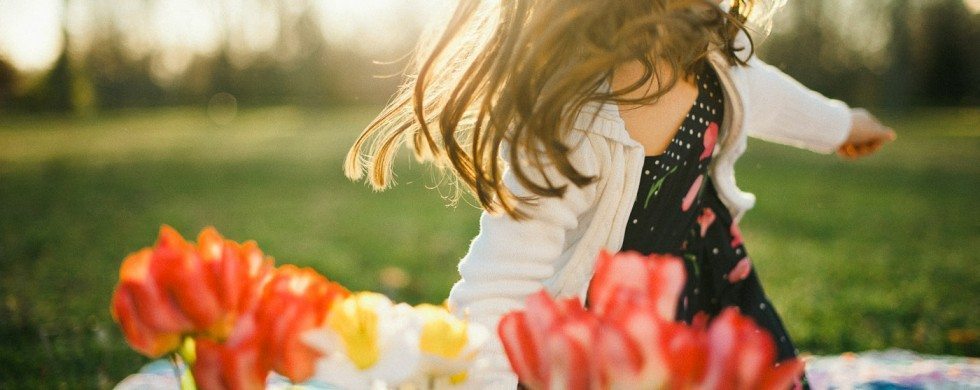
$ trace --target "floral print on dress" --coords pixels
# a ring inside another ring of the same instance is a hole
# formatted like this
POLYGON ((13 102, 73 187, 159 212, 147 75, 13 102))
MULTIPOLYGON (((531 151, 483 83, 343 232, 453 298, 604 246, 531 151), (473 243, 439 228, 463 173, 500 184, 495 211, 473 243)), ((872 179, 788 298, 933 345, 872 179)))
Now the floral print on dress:
POLYGON ((700 235, 702 238, 706 236, 707 231, 711 224, 715 221, 716 217, 714 211, 710 208, 703 208, 702 214, 698 217, 697 222, 700 228, 700 235))
POLYGON ((643 254, 668 253, 684 259, 688 277, 677 306, 677 319, 690 322, 698 315, 714 316, 727 307, 737 307, 771 332, 777 342, 779 358, 784 359, 797 354, 779 317, 766 296, 744 245, 741 231, 717 193, 709 170, 717 144, 723 136, 719 124, 723 122, 724 104, 718 97, 724 96, 716 76, 709 67, 696 76, 700 94, 663 154, 645 158, 636 199, 624 235, 622 251, 632 250, 643 254))
POLYGON ((733 222, 730 227, 730 233, 731 237, 730 246, 735 249, 736 247, 743 244, 743 240, 741 232, 737 224, 733 222))
POLYGON ((705 175, 699 175, 692 184, 688 191, 687 195, 683 198, 681 206, 681 210, 687 212, 694 201, 695 197, 700 193, 701 185, 705 175))
POLYGON ((706 128, 703 143, 704 148, 701 155, 699 156, 699 160, 704 160, 710 157, 714 150, 717 140, 719 127, 717 122, 710 122, 706 128))
POLYGON ((745 257, 736 264, 728 274, 727 277, 728 281, 733 284, 744 280, 748 277, 751 271, 752 267, 750 259, 747 257, 745 257))

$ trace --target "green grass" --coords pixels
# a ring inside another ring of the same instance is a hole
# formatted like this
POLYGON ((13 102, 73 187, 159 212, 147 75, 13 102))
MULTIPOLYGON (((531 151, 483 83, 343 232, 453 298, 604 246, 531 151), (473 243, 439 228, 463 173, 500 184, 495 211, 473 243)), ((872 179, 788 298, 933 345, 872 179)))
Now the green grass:
MULTIPOLYGON (((128 253, 152 243, 159 225, 166 222, 191 237, 208 224, 235 240, 254 239, 279 262, 310 266, 353 289, 380 289, 379 273, 385 266, 399 266, 411 276, 410 284, 392 294, 410 302, 441 302, 457 277, 455 267, 477 229, 478 210, 463 202, 458 208, 446 207, 430 170, 413 163, 405 153, 396 169, 398 186, 381 194, 343 178, 340 161, 360 127, 372 117, 375 107, 309 111, 285 107, 245 110, 230 125, 214 126, 202 110, 182 109, 125 112, 84 120, 54 117, 9 117, 0 119, 0 387, 109 387, 147 361, 128 349, 107 311, 120 260, 128 253)), ((741 187, 758 195, 759 203, 742 222, 747 245, 767 289, 801 350, 820 354, 891 347, 907 348, 928 353, 978 355, 980 284, 975 265, 980 258, 980 214, 974 201, 980 185, 980 109, 925 111, 888 118, 900 134, 898 141, 873 157, 856 163, 753 140, 738 167, 741 187)))

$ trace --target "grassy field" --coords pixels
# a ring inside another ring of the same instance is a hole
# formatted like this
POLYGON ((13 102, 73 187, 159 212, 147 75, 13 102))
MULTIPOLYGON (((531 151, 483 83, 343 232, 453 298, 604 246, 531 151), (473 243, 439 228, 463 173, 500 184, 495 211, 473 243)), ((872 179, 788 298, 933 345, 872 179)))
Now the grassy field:
MULTIPOLYGON (((395 189, 380 194, 343 178, 340 161, 353 138, 375 111, 375 107, 312 111, 285 107, 245 110, 230 125, 213 125, 203 110, 175 109, 118 113, 85 120, 51 117, 8 117, 0 119, 0 387, 109 387, 147 361, 127 348, 109 315, 108 304, 121 259, 129 252, 152 243, 159 225, 166 222, 189 236, 212 224, 232 240, 256 239, 278 262, 310 266, 353 289, 379 289, 379 272, 390 265, 402 268, 411 278, 406 288, 391 293, 408 302, 441 302, 456 279, 455 266, 477 229, 478 210, 463 201, 458 208, 447 207, 432 172, 403 157, 395 189)), ((870 159, 852 162, 753 140, 738 167, 740 187, 756 194, 760 202, 742 223, 747 245, 769 293, 802 351, 818 354, 898 347, 929 353, 979 355, 980 295, 980 213, 976 203, 980 182, 980 109, 924 111, 886 118, 900 134, 897 142, 870 159)))

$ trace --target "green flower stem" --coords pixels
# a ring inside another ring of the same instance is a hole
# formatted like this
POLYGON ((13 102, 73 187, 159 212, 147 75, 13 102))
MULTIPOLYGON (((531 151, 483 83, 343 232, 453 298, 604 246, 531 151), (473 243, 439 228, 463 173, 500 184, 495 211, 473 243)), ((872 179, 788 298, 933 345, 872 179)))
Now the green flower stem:
POLYGON ((659 191, 667 177, 668 176, 676 171, 678 167, 676 166, 673 168, 662 177, 651 187, 645 200, 643 208, 646 209, 649 202, 655 193, 659 191))

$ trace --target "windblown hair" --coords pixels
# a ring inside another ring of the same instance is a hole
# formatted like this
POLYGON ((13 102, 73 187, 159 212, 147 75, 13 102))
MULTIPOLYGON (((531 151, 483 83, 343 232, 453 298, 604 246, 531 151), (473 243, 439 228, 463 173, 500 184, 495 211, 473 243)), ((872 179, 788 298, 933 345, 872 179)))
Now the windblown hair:
POLYGON ((715 0, 460 0, 444 29, 424 40, 405 83, 387 107, 364 130, 349 151, 343 168, 350 179, 359 181, 368 170, 370 183, 377 191, 389 187, 392 161, 400 146, 408 140, 418 161, 430 161, 444 170, 450 169, 488 212, 503 211, 518 219, 526 217, 514 203, 530 201, 534 196, 516 196, 503 183, 502 165, 504 157, 520 184, 536 196, 563 196, 566 186, 556 186, 544 174, 544 184, 530 179, 528 172, 542 173, 549 166, 580 188, 597 180, 576 170, 569 161, 570 147, 561 141, 582 108, 589 102, 652 103, 704 63, 709 48, 719 48, 732 66, 745 64, 738 53, 753 47, 735 47, 735 37, 744 27, 756 0, 734 0, 729 12, 723 11, 715 0), (607 91, 600 89, 616 67, 637 60, 646 69, 642 78, 624 89, 607 91), (658 87, 641 98, 624 98, 654 79, 658 87), (508 144, 506 156, 499 156, 504 140, 508 144))

